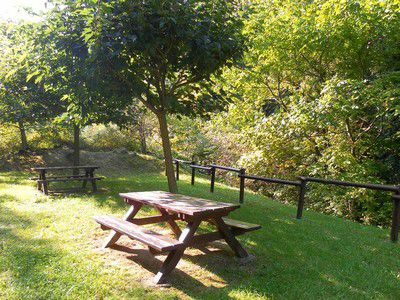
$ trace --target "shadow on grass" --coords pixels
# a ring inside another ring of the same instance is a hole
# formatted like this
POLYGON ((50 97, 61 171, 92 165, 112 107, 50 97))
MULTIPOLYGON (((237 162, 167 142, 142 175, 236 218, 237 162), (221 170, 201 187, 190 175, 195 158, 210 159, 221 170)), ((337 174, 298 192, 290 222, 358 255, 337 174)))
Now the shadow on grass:
MULTIPOLYGON (((113 245, 111 249, 129 254, 128 259, 144 268, 152 273, 157 274, 161 267, 163 263, 164 259, 160 259, 152 254, 146 249, 135 249, 120 245, 113 245)), ((196 279, 192 276, 182 271, 178 268, 175 268, 169 276, 168 281, 175 287, 179 289, 183 287, 182 283, 186 286, 195 286, 200 289, 204 290, 205 289, 209 292, 214 293, 218 288, 211 286, 206 286, 200 281, 196 279)), ((190 290, 184 290, 184 292, 190 294, 190 290)), ((183 258, 187 258, 189 256, 185 255, 183 258)), ((212 254, 211 250, 208 254, 212 254)))
POLYGON ((97 276, 95 272, 88 273, 87 269, 93 271, 90 264, 60 248, 54 240, 42 237, 42 233, 37 221, 41 219, 41 214, 36 214, 30 218, 20 214, 4 205, 4 203, 18 202, 17 198, 9 194, 3 195, 0 204, 0 277, 7 282, 0 283, 0 299, 55 299, 68 298, 75 299, 95 297, 97 293, 96 287, 91 287, 90 281, 97 276), (84 291, 79 290, 79 286, 84 287, 84 291), (79 284, 76 283, 79 277, 79 284))
POLYGON ((0 185, 3 184, 25 184, 29 182, 34 182, 29 179, 30 178, 29 173, 23 172, 14 171, 11 171, 7 172, 0 172, 0 185))
MULTIPOLYGON (((15 232, 28 228, 32 226, 32 221, 25 217, 19 215, 0 204, 0 240, 2 241, 0 263, 0 271, 11 273, 10 283, 13 287, 14 292, 18 295, 17 298, 23 299, 32 298, 43 299, 48 298, 52 295, 42 293, 39 287, 51 281, 46 274, 44 269, 51 261, 59 259, 63 256, 63 253, 53 247, 51 241, 38 238, 33 239, 23 237, 15 232)), ((9 195, 2 196, 4 201, 17 201, 16 197, 9 195)))
MULTIPOLYGON (((296 212, 294 207, 281 204, 251 193, 246 193, 245 203, 239 209, 232 213, 232 218, 262 225, 263 229, 238 237, 244 245, 257 260, 245 266, 240 266, 229 249, 225 246, 221 250, 199 255, 184 255, 186 259, 214 274, 227 283, 225 287, 217 288, 193 277, 190 273, 186 273, 177 269, 171 274, 170 280, 174 287, 194 298, 217 299, 264 296, 281 299, 288 298, 400 298, 400 249, 398 244, 392 244, 388 239, 388 231, 371 226, 362 225, 341 219, 312 212, 305 212, 304 219, 297 221, 294 217, 296 212)), ((167 190, 165 177, 159 174, 149 173, 143 173, 107 178, 99 184, 99 193, 78 195, 84 201, 94 202, 100 207, 110 207, 121 215, 127 210, 127 206, 117 194, 123 192, 157 190, 167 190)), ((18 260, 19 247, 9 245, 11 254, 7 255, 6 264, 16 261, 16 269, 10 267, 17 283, 23 285, 24 279, 18 279, 18 264, 22 264, 22 270, 29 262, 29 257, 37 257, 35 260, 49 262, 46 253, 54 254, 56 259, 62 259, 63 253, 59 253, 47 241, 33 240, 20 241, 15 236, 17 245, 27 244, 26 250, 21 250, 23 261, 18 260), (30 244, 38 246, 32 248, 30 244)), ((184 176, 179 183, 180 193, 219 201, 238 203, 238 190, 217 184, 215 193, 209 193, 209 182, 200 178, 193 187, 184 176)), ((143 255, 150 255, 146 250, 132 253, 130 259, 154 272, 158 270, 160 260, 143 255)), ((40 275, 42 264, 34 265, 32 269, 40 275)), ((12 230, 8 229, 0 234, 12 237, 12 230)), ((2 223, 5 216, 14 212, 4 211, 0 217, 2 223)), ((29 227, 29 221, 22 218, 19 222, 29 227)), ((35 285, 45 284, 34 278, 35 285)), ((49 280, 44 273, 42 281, 49 280)), ((56 200, 65 201, 61 198, 56 200)))

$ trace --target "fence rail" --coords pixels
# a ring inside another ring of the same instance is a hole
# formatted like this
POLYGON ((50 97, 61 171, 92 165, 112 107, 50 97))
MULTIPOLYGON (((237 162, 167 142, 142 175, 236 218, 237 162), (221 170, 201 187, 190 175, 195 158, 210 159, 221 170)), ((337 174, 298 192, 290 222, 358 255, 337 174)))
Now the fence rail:
POLYGON ((229 171, 231 171, 239 173, 241 172, 241 169, 229 167, 218 165, 212 164, 208 165, 211 167, 215 167, 213 168, 229 171))
POLYGON ((241 174, 237 175, 240 177, 244 177, 245 179, 249 179, 261 181, 273 183, 283 184, 287 185, 300 186, 301 183, 297 181, 293 181, 280 179, 274 178, 270 178, 258 176, 248 175, 239 175, 241 174))
POLYGON ((353 182, 319 178, 311 177, 299 177, 297 181, 275 178, 271 178, 246 174, 246 169, 240 168, 242 169, 212 164, 206 166, 198 165, 193 161, 187 161, 178 159, 174 159, 176 167, 176 179, 179 180, 179 171, 180 163, 188 165, 191 169, 191 184, 194 185, 195 179, 196 169, 207 171, 207 174, 211 175, 210 180, 210 192, 214 192, 216 173, 216 169, 237 173, 240 180, 239 195, 239 202, 244 203, 245 179, 267 182, 277 184, 289 185, 299 187, 299 197, 297 205, 296 219, 301 219, 303 213, 307 188, 307 183, 316 183, 348 187, 363 188, 382 191, 393 192, 392 197, 393 205, 390 237, 393 242, 397 241, 398 239, 400 223, 400 186, 378 184, 353 182))
POLYGON ((299 177, 306 181, 311 182, 312 182, 335 185, 340 186, 354 187, 370 189, 376 190, 396 192, 400 190, 400 186, 384 185, 380 184, 362 183, 358 183, 346 181, 333 180, 327 179, 318 178, 310 177, 299 177))

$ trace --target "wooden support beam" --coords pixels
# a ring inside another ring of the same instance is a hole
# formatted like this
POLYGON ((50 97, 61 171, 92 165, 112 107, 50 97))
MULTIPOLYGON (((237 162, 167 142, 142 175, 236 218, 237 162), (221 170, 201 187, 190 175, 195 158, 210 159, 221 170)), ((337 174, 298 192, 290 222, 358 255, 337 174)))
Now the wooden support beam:
MULTIPOLYGON (((128 221, 130 221, 138 212, 141 209, 142 205, 143 204, 138 203, 134 205, 131 205, 129 209, 126 213, 123 219, 123 220, 128 221)), ((103 248, 107 248, 116 243, 121 236, 121 234, 113 230, 110 234, 106 240, 103 245, 103 248)))

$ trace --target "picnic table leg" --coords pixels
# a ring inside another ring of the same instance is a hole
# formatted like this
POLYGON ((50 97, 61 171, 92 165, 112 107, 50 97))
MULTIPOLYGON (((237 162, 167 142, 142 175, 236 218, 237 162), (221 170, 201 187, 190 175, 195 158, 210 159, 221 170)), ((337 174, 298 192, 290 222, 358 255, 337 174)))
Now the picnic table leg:
MULTIPOLYGON (((175 221, 176 220, 170 219, 168 219, 167 222, 177 238, 178 237, 182 234, 182 232, 180 228, 175 221)), ((159 208, 158 209, 163 216, 169 216, 169 213, 163 209, 159 208)))
POLYGON ((98 191, 97 190, 96 180, 92 179, 94 178, 94 171, 93 169, 88 173, 90 173, 89 178, 91 178, 92 189, 94 193, 98 191))
POLYGON ((178 239, 184 244, 181 248, 171 251, 168 255, 161 268, 154 278, 154 282, 157 284, 164 283, 167 276, 176 266, 183 255, 184 251, 189 245, 198 227, 202 220, 197 220, 189 222, 178 239))
MULTIPOLYGON (((82 184, 82 188, 86 188, 87 184, 87 180, 88 182, 87 178, 86 180, 84 180, 82 184)), ((89 170, 86 170, 85 173, 85 177, 88 178, 90 177, 90 173, 89 170)))
MULTIPOLYGON (((174 233, 178 239, 182 232, 180 228, 177 224, 173 219, 167 219, 167 221, 166 221, 171 229, 174 233)), ((169 216, 169 213, 165 210, 161 208, 157 208, 158 211, 164 216, 169 216)), ((156 255, 160 253, 160 252, 153 248, 149 246, 148 248, 151 254, 156 255)))
MULTIPOLYGON (((41 191, 41 184, 38 180, 37 182, 37 190, 41 191)), ((42 172, 40 171, 39 170, 38 179, 39 180, 43 179, 42 178, 42 174, 41 176, 42 172)))
MULTIPOLYGON (((47 195, 48 195, 48 183, 49 182, 45 181, 40 185, 42 185, 41 189, 44 194, 47 195)), ((42 170, 41 173, 40 178, 41 176, 41 180, 46 180, 46 170, 42 170)))
MULTIPOLYGON (((117 232, 113 231, 111 231, 111 232, 107 238, 103 245, 103 248, 106 248, 111 246, 116 243, 121 236, 121 234, 117 232)), ((138 203, 132 205, 126 213, 123 219, 126 221, 128 221, 132 219, 142 207, 142 204, 138 203)))
POLYGON ((96 193, 97 191, 97 187, 96 180, 92 179, 92 189, 93 193, 96 193))
POLYGON ((225 223, 222 218, 223 217, 219 217, 217 218, 213 218, 214 222, 216 225, 219 231, 227 243, 234 252, 235 252, 236 256, 241 257, 239 258, 244 258, 249 256, 247 252, 235 237, 228 226, 225 223))
POLYGON ((48 195, 48 184, 46 181, 42 183, 42 190, 45 195, 48 195))
MULTIPOLYGON (((45 178, 45 170, 40 170, 39 173, 39 180, 44 180, 45 178)), ((39 191, 43 191, 43 185, 42 183, 38 181, 37 184, 37 188, 39 191)))

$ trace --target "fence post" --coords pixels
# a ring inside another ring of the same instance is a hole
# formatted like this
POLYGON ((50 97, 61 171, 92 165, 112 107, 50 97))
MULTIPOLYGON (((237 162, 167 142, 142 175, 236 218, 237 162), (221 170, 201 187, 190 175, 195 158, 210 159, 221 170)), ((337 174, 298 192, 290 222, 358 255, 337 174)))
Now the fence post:
POLYGON ((303 211, 305 199, 305 194, 307 186, 307 182, 306 178, 302 177, 300 177, 300 186, 299 197, 296 218, 301 220, 303 211))
POLYGON ((212 193, 214 192, 215 178, 216 169, 215 167, 211 167, 211 176, 210 191, 212 193))
POLYGON ((175 160, 176 170, 176 180, 179 181, 179 161, 177 160, 175 160))
POLYGON ((391 240, 392 242, 396 242, 398 239, 399 230, 400 216, 400 197, 399 192, 395 192, 392 196, 393 204, 392 222, 391 231, 391 240))
POLYGON ((240 181, 240 189, 239 198, 239 202, 242 203, 244 202, 244 193, 245 183, 245 179, 244 174, 245 176, 246 169, 242 168, 241 168, 239 173, 240 181))
MULTIPOLYGON (((191 175, 191 185, 194 185, 195 181, 195 169, 194 167, 190 167, 192 168, 191 172, 192 170, 191 175)), ((191 165, 195 165, 195 162, 193 161, 192 160, 191 165)))

